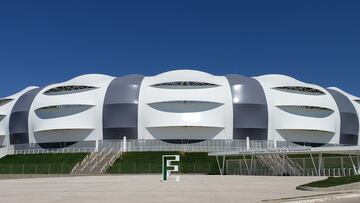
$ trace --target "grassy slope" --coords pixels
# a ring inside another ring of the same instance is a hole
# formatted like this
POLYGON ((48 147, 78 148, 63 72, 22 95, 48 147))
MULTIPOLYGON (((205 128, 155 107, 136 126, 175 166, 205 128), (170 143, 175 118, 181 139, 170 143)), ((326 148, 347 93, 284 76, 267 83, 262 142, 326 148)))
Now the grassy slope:
POLYGON ((63 173, 69 173, 74 166, 77 162, 81 162, 87 154, 85 153, 70 153, 66 154, 40 154, 18 155, 8 155, 0 159, 0 173, 5 174, 12 174, 10 173, 17 174, 22 173, 33 174, 37 173, 41 174, 48 173, 52 173, 56 174, 63 173))
POLYGON ((215 157, 211 157, 207 156, 207 153, 191 153, 169 152, 128 152, 123 155, 122 159, 118 159, 114 164, 114 165, 107 170, 107 173, 161 173, 161 161, 162 155, 175 154, 181 155, 179 165, 179 169, 181 173, 194 173, 217 174, 218 170, 216 161, 215 157))
POLYGON ((313 187, 317 187, 322 188, 335 186, 347 184, 358 182, 360 182, 360 175, 356 175, 356 176, 335 177, 328 177, 327 179, 319 181, 317 181, 302 185, 302 186, 313 187))
MULTIPOLYGON (((118 159, 112 167, 108 169, 107 173, 157 173, 161 172, 161 156, 165 154, 180 154, 180 152, 132 152, 124 154, 123 159, 118 159)), ((185 173, 204 173, 217 174, 218 170, 216 161, 215 157, 208 157, 206 153, 181 153, 180 172, 185 173)), ((325 154, 322 156, 326 158, 325 164, 325 168, 340 168, 340 161, 339 157, 344 156, 344 166, 348 168, 352 166, 348 156, 333 154, 325 154)), ((314 167, 310 159, 309 155, 290 155, 290 157, 295 159, 292 161, 298 162, 302 166, 303 158, 307 158, 305 160, 306 169, 310 169, 314 167)), ((265 169, 260 162, 256 162, 257 169, 265 169)), ((241 168, 245 169, 246 165, 244 161, 240 161, 241 163, 241 168)), ((243 159, 243 157, 227 157, 227 159, 243 159)), ((315 163, 317 163, 317 155, 313 155, 315 163)), ((247 160, 251 157, 246 156, 247 160)), ((236 165, 240 162, 236 161, 236 165)), ((249 165, 249 159, 248 162, 249 165)))
MULTIPOLYGON (((324 168, 328 169, 329 168, 334 168, 336 169, 341 168, 341 163, 340 158, 343 157, 343 164, 345 168, 352 168, 352 164, 348 155, 334 154, 323 154, 323 158, 325 159, 325 163, 324 168)), ((292 161, 296 162, 301 166, 303 166, 303 161, 305 161, 305 165, 306 169, 313 169, 314 167, 309 155, 307 154, 305 155, 301 154, 299 155, 289 155, 289 156, 292 160, 292 161)), ((230 160, 234 159, 239 160, 242 164, 242 169, 245 169, 245 165, 243 159, 245 158, 242 156, 234 156, 232 157, 228 157, 225 159, 230 160)), ((315 154, 313 156, 315 164, 319 163, 318 162, 318 156, 319 155, 315 154)), ((257 160, 257 167, 261 169, 261 164, 257 160)), ((245 156, 245 157, 249 163, 250 160, 250 156, 245 156)), ((356 157, 354 155, 352 160, 356 161, 356 157)))

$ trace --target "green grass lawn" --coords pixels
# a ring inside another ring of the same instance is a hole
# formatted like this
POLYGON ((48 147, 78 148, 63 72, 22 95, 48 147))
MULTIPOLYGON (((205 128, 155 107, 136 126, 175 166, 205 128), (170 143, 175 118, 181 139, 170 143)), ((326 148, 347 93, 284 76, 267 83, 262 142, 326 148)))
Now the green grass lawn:
POLYGON ((218 174, 218 168, 215 157, 210 157, 205 153, 193 153, 171 152, 129 152, 124 154, 123 154, 122 158, 117 160, 107 171, 107 173, 161 173, 161 163, 162 155, 168 155, 173 154, 180 155, 179 170, 182 173, 190 173, 213 174, 218 174))
POLYGON ((326 179, 325 180, 317 181, 302 185, 300 186, 312 187, 316 187, 323 188, 335 186, 347 184, 353 183, 360 182, 360 175, 357 175, 353 176, 335 177, 329 177, 326 179))
MULTIPOLYGON (((169 152, 128 152, 123 155, 122 159, 118 159, 113 166, 108 169, 107 173, 161 173, 161 157, 165 154, 180 154, 181 156, 179 166, 180 173, 191 173, 214 174, 218 174, 219 172, 215 157, 210 157, 205 153, 191 153, 169 152)), ((343 157, 343 164, 345 168, 352 168, 351 162, 348 156, 333 154, 324 154, 325 163, 324 165, 326 169, 333 168, 340 168, 341 166, 340 157, 343 157)), ((301 167, 305 166, 305 169, 313 169, 313 165, 309 155, 290 155, 290 157, 293 161, 298 163, 301 167)), ((246 169, 246 165, 242 157, 227 157, 227 160, 231 160, 235 159, 234 165, 230 163, 229 167, 238 168, 240 163, 242 169, 246 169)), ((263 170, 267 168, 257 160, 254 165, 257 170, 263 170)), ((317 155, 313 155, 315 164, 318 164, 317 155)), ((250 156, 246 156, 248 166, 250 163, 250 156)), ((353 157, 355 161, 357 157, 353 157)))
POLYGON ((70 173, 75 164, 82 161, 87 154, 88 153, 68 153, 64 154, 39 154, 17 155, 8 155, 0 159, 0 174, 63 174, 70 173))

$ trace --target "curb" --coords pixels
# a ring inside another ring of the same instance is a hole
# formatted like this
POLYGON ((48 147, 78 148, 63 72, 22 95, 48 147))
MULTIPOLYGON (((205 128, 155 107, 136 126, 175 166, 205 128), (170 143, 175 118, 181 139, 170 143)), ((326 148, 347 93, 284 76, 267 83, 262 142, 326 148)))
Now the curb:
POLYGON ((261 202, 272 203, 298 203, 296 202, 303 203, 309 203, 322 201, 326 201, 340 199, 346 199, 351 198, 360 197, 360 193, 358 192, 349 191, 347 192, 341 192, 322 194, 316 195, 302 196, 285 198, 275 199, 262 200, 261 202))
POLYGON ((297 190, 310 191, 344 191, 355 190, 359 190, 360 188, 360 184, 358 181, 357 183, 353 183, 340 185, 336 186, 320 188, 320 187, 301 186, 297 186, 296 188, 297 190))

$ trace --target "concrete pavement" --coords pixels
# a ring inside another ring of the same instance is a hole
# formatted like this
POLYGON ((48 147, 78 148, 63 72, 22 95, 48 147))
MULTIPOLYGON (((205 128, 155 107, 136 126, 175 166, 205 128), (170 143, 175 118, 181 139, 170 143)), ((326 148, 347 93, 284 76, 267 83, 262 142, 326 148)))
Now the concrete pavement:
POLYGON ((266 199, 275 199, 288 197, 324 194, 329 192, 299 191, 294 188, 298 185, 325 178, 323 177, 297 177, 253 176, 217 176, 195 175, 181 175, 181 182, 177 183, 172 182, 166 183, 160 182, 161 174, 157 175, 141 175, 101 176, 65 177, 56 177, 25 179, 6 179, 0 180, 0 202, 29 203, 48 203, 83 202, 92 203, 99 202, 103 203, 124 202, 135 203, 150 202, 159 203, 164 202, 168 203, 193 202, 199 203, 240 202, 259 202, 266 199))

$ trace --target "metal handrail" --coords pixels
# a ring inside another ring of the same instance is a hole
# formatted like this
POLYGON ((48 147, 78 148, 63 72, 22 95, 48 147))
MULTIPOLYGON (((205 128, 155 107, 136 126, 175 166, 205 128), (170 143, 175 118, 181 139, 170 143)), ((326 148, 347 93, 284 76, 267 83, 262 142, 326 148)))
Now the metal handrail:
POLYGON ((101 160, 96 161, 94 165, 91 167, 90 171, 92 172, 97 166, 98 165, 102 163, 105 158, 109 155, 110 155, 111 151, 112 153, 113 148, 111 148, 108 152, 103 154, 103 156, 99 159, 101 160))
POLYGON ((95 156, 95 154, 97 153, 93 152, 89 154, 82 160, 83 161, 77 163, 72 170, 71 173, 74 173, 77 169, 78 168, 85 164, 86 162, 94 156, 95 156))
POLYGON ((100 173, 101 173, 105 172, 108 167, 113 165, 114 162, 121 156, 122 152, 123 151, 119 151, 113 155, 109 161, 104 164, 100 171, 100 173))
POLYGON ((104 152, 105 148, 104 148, 99 152, 101 153, 97 153, 95 152, 93 157, 88 161, 86 161, 84 165, 80 170, 82 173, 88 165, 95 161, 98 156, 99 156, 104 152))

